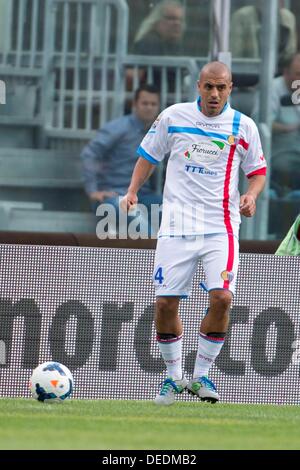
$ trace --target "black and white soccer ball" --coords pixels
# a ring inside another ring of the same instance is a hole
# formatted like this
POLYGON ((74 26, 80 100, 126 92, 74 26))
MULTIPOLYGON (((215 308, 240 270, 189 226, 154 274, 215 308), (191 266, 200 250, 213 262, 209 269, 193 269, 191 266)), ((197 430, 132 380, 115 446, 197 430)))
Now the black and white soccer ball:
POLYGON ((34 369, 31 376, 29 385, 33 397, 39 401, 47 403, 56 402, 63 402, 71 396, 73 390, 74 382, 73 377, 69 369, 65 366, 57 362, 45 362, 34 369))

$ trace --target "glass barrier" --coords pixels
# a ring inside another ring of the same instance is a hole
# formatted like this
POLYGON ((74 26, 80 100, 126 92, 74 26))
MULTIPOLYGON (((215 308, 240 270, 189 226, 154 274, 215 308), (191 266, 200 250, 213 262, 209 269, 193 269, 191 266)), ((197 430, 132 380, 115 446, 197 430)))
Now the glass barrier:
MULTIPOLYGON (((90 231, 96 220, 93 211, 97 195, 91 196, 91 188, 105 200, 108 193, 125 191, 124 177, 128 179, 135 162, 135 148, 130 148, 131 156, 124 171, 120 168, 122 175, 122 188, 99 187, 101 174, 109 167, 105 162, 114 151, 115 142, 94 141, 99 128, 106 134, 112 121, 131 115, 136 89, 140 86, 154 85, 160 91, 161 109, 180 101, 191 101, 197 97, 196 83, 198 71, 209 59, 213 38, 218 33, 212 19, 212 0, 27 0, 0 0, 0 159, 2 166, 0 196, 1 230, 22 230, 22 225, 13 215, 23 209, 32 220, 25 229, 53 231, 90 231), (90 151, 101 148, 101 161, 90 163, 96 174, 88 192, 84 183, 86 175, 80 155, 88 143, 90 151), (47 225, 41 211, 49 212, 47 225), (91 216, 91 223, 85 222, 87 213, 91 216)), ((269 218, 268 238, 282 238, 292 224, 300 208, 299 142, 300 138, 300 56, 295 55, 299 48, 300 6, 297 0, 279 1, 278 19, 279 33, 277 44, 263 44, 261 33, 263 28, 260 1, 231 0, 230 47, 232 53, 234 86, 231 101, 233 107, 260 122, 260 60, 262 51, 276 46, 278 58, 275 77, 270 85, 272 89, 272 151, 270 163, 269 218)), ((153 180, 152 188, 156 195, 161 194, 164 178, 164 168, 153 180)), ((143 127, 139 135, 140 141, 146 131, 143 127)), ((136 138, 130 144, 136 146, 136 138)), ((113 176, 107 179, 112 184, 113 176)))

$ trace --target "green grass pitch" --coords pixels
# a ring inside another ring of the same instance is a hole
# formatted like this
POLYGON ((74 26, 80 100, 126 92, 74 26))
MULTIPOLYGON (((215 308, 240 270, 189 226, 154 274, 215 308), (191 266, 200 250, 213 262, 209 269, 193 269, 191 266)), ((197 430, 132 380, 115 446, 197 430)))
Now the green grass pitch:
POLYGON ((245 405, 221 404, 214 405, 198 402, 177 402, 173 406, 161 408, 148 401, 88 400, 71 400, 62 404, 44 404, 31 399, 0 399, 0 449, 113 449, 132 450, 145 449, 170 450, 235 449, 300 449, 300 408, 295 406, 245 405))

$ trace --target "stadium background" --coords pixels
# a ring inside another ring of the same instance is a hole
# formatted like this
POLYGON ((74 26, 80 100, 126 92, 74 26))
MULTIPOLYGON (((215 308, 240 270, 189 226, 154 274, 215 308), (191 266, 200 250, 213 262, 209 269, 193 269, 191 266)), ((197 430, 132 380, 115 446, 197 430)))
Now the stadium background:
MULTIPOLYGON (((0 78, 6 85, 6 104, 0 104, 0 129, 1 133, 0 152, 1 169, 0 182, 0 230, 95 234, 95 218, 91 213, 88 199, 83 189, 79 157, 82 147, 102 124, 129 111, 134 89, 138 86, 141 70, 147 69, 149 82, 161 71, 162 108, 173 102, 195 99, 196 91, 195 82, 202 65, 212 58, 221 57, 232 65, 235 85, 231 104, 247 114, 252 112, 256 92, 260 94, 260 110, 258 122, 269 166, 273 166, 270 133, 270 84, 276 68, 277 19, 277 4, 291 9, 295 16, 299 38, 299 3, 295 0, 264 1, 262 59, 230 58, 229 41, 232 15, 239 7, 256 4, 256 0, 185 0, 186 14, 185 57, 137 56, 132 54, 133 41, 139 25, 158 1, 138 0, 0 0, 0 78), (172 90, 166 77, 172 72, 176 78, 172 90), (132 80, 128 80, 127 70, 134 71, 132 80)), ((241 230, 241 239, 258 239, 263 240, 282 239, 298 213, 299 199, 295 192, 280 197, 267 189, 259 202, 256 220, 245 220, 241 230)), ((163 180, 163 168, 157 178, 157 192, 161 191, 163 180)))
MULTIPOLYGON (((157 2, 129 0, 0 0, 0 78, 6 85, 5 103, 0 103, 0 277, 1 281, 0 322, 1 359, 0 364, 0 397, 29 397, 27 382, 33 367, 44 360, 53 359, 64 363, 74 372, 77 398, 148 399, 153 398, 153 391, 146 387, 141 397, 139 385, 158 383, 162 375, 162 366, 154 343, 152 322, 153 294, 150 277, 155 241, 100 241, 95 236, 95 218, 92 214, 82 184, 79 157, 81 148, 105 122, 128 111, 141 69, 179 70, 178 76, 188 77, 182 86, 169 91, 167 83, 161 82, 163 104, 195 98, 197 90, 192 86, 202 65, 212 58, 231 60, 227 46, 231 22, 221 22, 241 6, 254 5, 256 1, 236 0, 185 0, 188 32, 187 55, 183 57, 145 57, 132 55, 133 39, 139 24, 157 2), (126 68, 135 70, 133 83, 125 82, 126 68)), ((236 403, 299 404, 299 368, 296 342, 299 334, 299 260, 290 258, 274 258, 273 253, 299 211, 299 199, 275 198, 268 186, 259 204, 256 220, 244 221, 241 234, 243 255, 237 296, 234 300, 229 340, 213 371, 213 376, 220 385, 223 401, 236 403)), ((259 126, 270 168, 272 164, 269 115, 271 94, 267 83, 274 74, 276 59, 274 48, 277 32, 273 22, 278 1, 264 0, 264 35, 262 59, 252 60, 231 58, 236 85, 231 103, 247 114, 253 103, 253 83, 262 95, 259 126)), ((196 342, 192 326, 204 313, 208 298, 197 286, 203 274, 200 266, 195 282, 191 299, 181 307, 186 326, 186 369, 189 374, 196 342)), ((300 6, 297 0, 279 1, 292 10, 297 20, 298 38, 300 38, 300 6)), ((17 424, 3 440, 8 446, 19 436, 17 424)), ((286 429, 281 418, 280 423, 281 443, 286 429)), ((16 401, 13 405, 17 410, 25 408, 16 401)), ((162 173, 158 179, 158 191, 162 182, 162 173)), ((109 441, 107 448, 118 448, 109 441)), ((236 415, 232 407, 227 416, 236 415)))

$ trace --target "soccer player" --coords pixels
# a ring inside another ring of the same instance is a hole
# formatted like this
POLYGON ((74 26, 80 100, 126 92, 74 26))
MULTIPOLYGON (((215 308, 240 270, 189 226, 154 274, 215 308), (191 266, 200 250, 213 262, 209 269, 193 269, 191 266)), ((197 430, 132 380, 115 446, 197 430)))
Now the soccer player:
POLYGON ((142 142, 138 150, 139 158, 135 167, 127 194, 123 201, 123 207, 128 210, 138 203, 137 194, 140 187, 152 172, 154 166, 164 159, 165 154, 170 153, 164 190, 162 222, 159 230, 153 277, 156 288, 156 305, 155 322, 158 344, 167 369, 167 377, 154 401, 158 405, 169 405, 174 402, 175 396, 186 389, 204 401, 215 402, 220 399, 215 386, 208 376, 208 372, 222 348, 228 326, 230 307, 235 288, 238 267, 239 245, 238 239, 240 214, 250 218, 255 214, 257 198, 265 186, 266 165, 257 128, 252 119, 229 107, 228 98, 232 90, 232 76, 228 66, 219 62, 210 62, 202 69, 198 83, 199 98, 194 102, 175 104, 162 112, 142 142), (188 382, 182 372, 182 323, 178 313, 180 299, 188 296, 199 259, 203 262, 209 294, 209 309, 201 323, 196 360, 192 379, 188 382), (239 166, 249 178, 247 192, 240 197, 238 189, 239 166))

